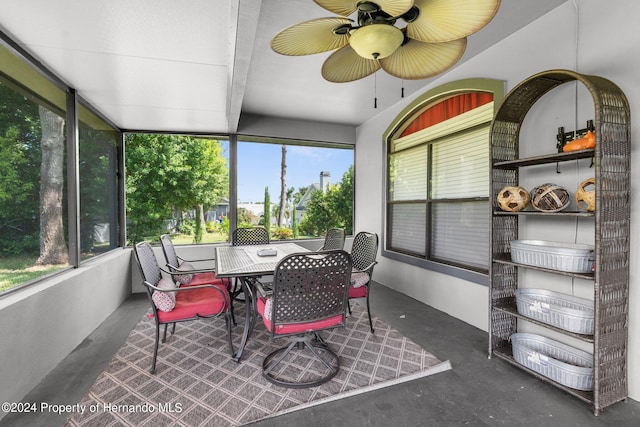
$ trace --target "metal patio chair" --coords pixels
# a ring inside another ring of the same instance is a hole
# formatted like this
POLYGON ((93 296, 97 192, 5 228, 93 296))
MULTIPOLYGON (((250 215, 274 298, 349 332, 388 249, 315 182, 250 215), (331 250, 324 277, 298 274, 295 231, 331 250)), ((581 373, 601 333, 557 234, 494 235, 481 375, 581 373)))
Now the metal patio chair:
POLYGON ((205 261, 214 262, 215 258, 190 260, 183 258, 178 255, 172 242, 171 237, 167 234, 163 234, 160 238, 160 240, 166 262, 166 266, 170 272, 186 276, 184 280, 179 280, 182 285, 220 284, 224 284, 228 289, 231 287, 229 279, 221 279, 216 277, 214 267, 199 269, 194 267, 192 263, 205 261))
POLYGON ((257 308, 265 326, 270 333, 271 340, 287 337, 292 338, 288 346, 277 349, 265 357, 263 364, 263 375, 268 381, 280 386, 292 388, 302 388, 318 386, 328 381, 338 373, 340 365, 339 357, 319 335, 321 331, 345 326, 348 294, 352 264, 350 255, 344 250, 300 253, 288 255, 279 262, 274 272, 273 292, 269 295, 258 298, 257 308), (315 369, 300 376, 300 368, 287 364, 288 361, 294 361, 293 365, 304 364, 314 364, 315 369), (303 362, 303 358, 310 358, 312 362, 303 362))
MULTIPOLYGON (((233 284, 229 278, 217 278, 215 274, 215 268, 213 267, 202 269, 195 268, 193 263, 206 261, 211 262, 215 262, 215 258, 205 259, 186 259, 181 257, 177 254, 171 238, 169 234, 163 234, 160 238, 162 248, 168 270, 173 274, 173 278, 180 283, 180 286, 193 286, 198 285, 211 284, 225 287, 228 291, 232 292, 233 284)), ((236 324, 234 315, 233 300, 232 299, 230 308, 234 326, 236 324)))
MULTIPOLYGON (((268 230, 264 227, 260 226, 254 227, 243 227, 233 230, 231 242, 232 246, 263 245, 270 244, 270 238, 268 230)), ((240 286, 238 284, 238 280, 236 279, 232 288, 231 293, 232 299, 237 299, 241 300, 243 298, 237 298, 243 293, 240 286)))
POLYGON ((326 231, 325 238, 323 245, 318 251, 341 250, 344 248, 345 238, 345 230, 342 228, 331 228, 326 231))
MULTIPOLYGON (((373 323, 371 315, 369 298, 370 294, 370 285, 374 267, 377 263, 376 259, 378 246, 378 238, 377 234, 368 232, 358 232, 354 238, 351 253, 353 264, 353 269, 351 279, 351 285, 349 291, 349 299, 366 298, 366 303, 371 333, 374 333, 373 323)), ((349 304, 349 311, 351 314, 351 308, 349 304)))
POLYGON ((143 284, 150 302, 155 322, 155 339, 154 352, 150 372, 155 374, 160 335, 160 325, 164 325, 163 344, 166 340, 168 324, 172 324, 172 336, 175 332, 176 322, 192 321, 202 318, 212 318, 224 316, 226 325, 231 356, 235 356, 232 340, 231 328, 232 322, 230 311, 230 297, 226 287, 209 284, 177 287, 172 279, 163 276, 163 272, 170 274, 169 272, 160 268, 152 248, 148 242, 140 242, 133 247, 143 278, 143 284))
POLYGON ((234 246, 257 245, 270 244, 270 239, 268 231, 265 227, 257 226, 255 227, 244 227, 235 229, 232 234, 231 244, 234 246))

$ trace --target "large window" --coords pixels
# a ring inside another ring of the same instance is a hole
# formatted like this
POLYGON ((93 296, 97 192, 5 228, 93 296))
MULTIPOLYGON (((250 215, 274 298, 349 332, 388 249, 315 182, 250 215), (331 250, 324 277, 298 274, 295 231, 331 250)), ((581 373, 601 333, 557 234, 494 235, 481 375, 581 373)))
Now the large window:
POLYGON ((79 205, 80 219, 80 251, 82 259, 86 259, 114 248, 118 246, 119 229, 118 214, 118 181, 117 176, 118 160, 119 134, 116 130, 85 108, 81 107, 78 112, 79 156, 78 166, 80 201, 79 205))
POLYGON ((269 140, 238 137, 237 181, 237 223, 239 227, 257 225, 268 227, 273 240, 322 237, 328 228, 337 227, 344 228, 347 234, 351 234, 353 227, 353 146, 285 140, 269 140))
POLYGON ((76 95, 43 70, 38 71, 4 45, 0 44, 0 290, 5 292, 36 281, 59 270, 79 265, 81 261, 118 246, 117 131, 85 107, 78 108, 78 124, 75 118, 76 95))
POLYGON ((66 100, 64 91, 52 84, 28 66, 0 44, 0 171, 0 258, 0 293, 29 281, 68 266, 69 259, 65 210, 66 206, 66 139, 65 134, 66 100))
MULTIPOLYGON (((483 273, 488 270, 489 220, 489 130, 495 107, 494 91, 469 89, 469 81, 465 81, 461 89, 453 90, 451 85, 430 93, 402 114, 388 134, 387 174, 386 251, 403 260, 428 267, 438 264, 483 273)), ((498 96, 502 97, 502 91, 498 89, 498 96)))
POLYGON ((229 204, 229 171, 228 164, 229 142, 227 138, 168 134, 154 134, 132 133, 125 137, 127 237, 129 245, 144 240, 159 241, 160 234, 171 233, 175 244, 212 243, 228 240, 229 224, 227 216, 229 204))
POLYGON ((353 147, 344 145, 246 137, 229 140, 223 137, 132 133, 125 136, 127 215, 127 235, 129 244, 144 240, 157 241, 161 234, 170 233, 175 244, 228 242, 231 230, 238 227, 264 226, 269 229, 272 240, 322 237, 329 227, 343 227, 350 235, 353 227, 353 147), (232 192, 233 174, 236 184, 232 192))

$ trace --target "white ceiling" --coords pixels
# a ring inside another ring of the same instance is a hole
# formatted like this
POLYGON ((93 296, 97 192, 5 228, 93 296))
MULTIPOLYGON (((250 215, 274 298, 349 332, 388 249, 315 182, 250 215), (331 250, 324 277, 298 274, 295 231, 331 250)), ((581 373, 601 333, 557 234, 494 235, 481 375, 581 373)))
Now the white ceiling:
MULTIPOLYGON (((299 57, 289 57, 276 54, 270 48, 270 40, 281 29, 306 20, 333 15, 309 0, 22 0, 0 0, 0 30, 46 66, 116 125, 124 129, 188 132, 231 133, 236 131, 241 114, 254 114, 352 125, 357 126, 381 111, 373 108, 374 95, 378 100, 378 109, 383 109, 399 101, 402 85, 406 96, 423 87, 429 80, 404 81, 391 77, 382 71, 356 82, 337 84, 324 81, 320 74, 321 65, 330 53, 299 57)), ((490 24, 469 38, 463 62, 568 0, 503 0, 499 12, 490 24)))

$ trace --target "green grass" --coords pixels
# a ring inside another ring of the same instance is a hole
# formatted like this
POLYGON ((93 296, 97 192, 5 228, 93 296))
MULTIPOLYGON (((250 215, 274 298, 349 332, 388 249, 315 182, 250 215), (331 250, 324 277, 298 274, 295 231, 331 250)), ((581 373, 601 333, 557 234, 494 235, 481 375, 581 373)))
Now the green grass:
POLYGON ((20 256, 14 257, 4 257, 0 258, 0 293, 26 282, 67 267, 66 265, 57 265, 35 266, 36 257, 20 256))
MULTIPOLYGON (((217 233, 219 232, 211 233, 207 232, 203 233, 203 237, 200 244, 213 243, 220 243, 228 241, 228 235, 223 233, 217 233)), ((176 234, 178 235, 172 235, 171 238, 172 242, 176 245, 194 244, 194 236, 192 235, 176 234)))

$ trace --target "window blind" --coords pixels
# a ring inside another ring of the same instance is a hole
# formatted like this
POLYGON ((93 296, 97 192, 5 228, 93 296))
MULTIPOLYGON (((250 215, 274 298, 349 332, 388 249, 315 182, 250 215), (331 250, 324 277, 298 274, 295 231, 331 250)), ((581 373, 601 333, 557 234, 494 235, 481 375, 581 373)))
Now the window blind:
POLYGON ((389 200, 393 201, 412 200, 426 200, 427 193, 428 163, 427 159, 428 149, 427 144, 395 154, 390 157, 389 190, 389 200))
POLYGON ((453 135, 432 145, 432 186, 431 195, 432 199, 449 198, 487 197, 489 192, 489 126, 453 135))
POLYGON ((424 256, 426 255, 426 229, 427 225, 426 214, 426 203, 404 203, 393 205, 391 209, 391 235, 390 241, 391 245, 394 249, 424 256))
POLYGON ((488 201, 480 201, 476 202, 452 203, 434 203, 432 209, 432 222, 430 256, 436 259, 483 269, 488 267, 489 235, 489 218, 488 211, 489 205, 488 201))

